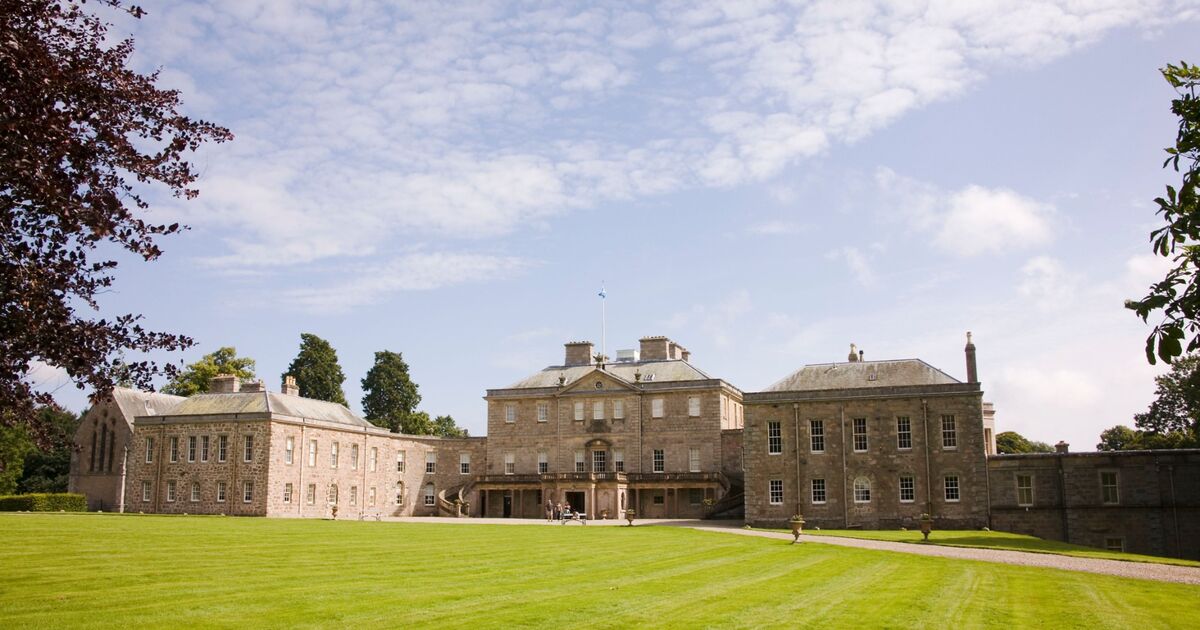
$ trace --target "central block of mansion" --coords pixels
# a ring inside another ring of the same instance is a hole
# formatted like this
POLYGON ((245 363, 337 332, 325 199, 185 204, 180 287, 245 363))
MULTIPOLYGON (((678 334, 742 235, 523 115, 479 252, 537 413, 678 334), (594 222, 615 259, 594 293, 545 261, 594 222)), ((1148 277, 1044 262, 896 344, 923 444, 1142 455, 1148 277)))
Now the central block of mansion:
POLYGON ((77 433, 70 480, 71 491, 86 493, 91 509, 137 512, 312 517, 364 518, 431 515, 540 518, 547 502, 564 504, 593 518, 618 518, 629 508, 640 518, 743 517, 749 523, 782 525, 792 514, 802 513, 812 527, 914 528, 922 512, 932 514, 937 528, 992 527, 1108 548, 1200 558, 1200 451, 1066 453, 995 456, 994 413, 978 383, 974 346, 967 335, 964 382, 918 359, 867 361, 852 345, 847 361, 804 366, 761 392, 746 392, 693 366, 688 350, 666 337, 643 337, 639 350, 620 351, 615 362, 594 356, 591 342, 566 343, 564 360, 507 387, 486 391, 488 437, 452 439, 391 433, 366 421, 342 405, 300 397, 290 376, 277 393, 227 375, 214 379, 210 393, 185 398, 120 389, 86 414, 77 433))

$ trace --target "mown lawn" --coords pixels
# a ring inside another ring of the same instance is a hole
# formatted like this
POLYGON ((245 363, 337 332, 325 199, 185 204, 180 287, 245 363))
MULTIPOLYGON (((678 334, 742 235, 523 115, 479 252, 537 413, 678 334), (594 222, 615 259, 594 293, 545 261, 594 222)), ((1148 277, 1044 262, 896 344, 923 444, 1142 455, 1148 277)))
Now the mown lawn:
POLYGON ((1200 566, 1200 562, 1189 560, 1109 551, 1092 547, 1071 544, 1024 535, 1003 532, 959 530, 933 531, 928 542, 923 541, 920 531, 878 530, 805 530, 805 534, 820 536, 830 536, 935 545, 1025 551, 1082 557, 1191 566, 1200 566))
POLYGON ((1116 628, 1196 627, 1200 622, 1200 590, 1194 586, 810 544, 793 546, 784 541, 668 527, 589 527, 426 524, 118 515, 0 515, 0 628, 124 627, 452 627, 755 627, 759 626, 945 628, 999 627, 1116 628))

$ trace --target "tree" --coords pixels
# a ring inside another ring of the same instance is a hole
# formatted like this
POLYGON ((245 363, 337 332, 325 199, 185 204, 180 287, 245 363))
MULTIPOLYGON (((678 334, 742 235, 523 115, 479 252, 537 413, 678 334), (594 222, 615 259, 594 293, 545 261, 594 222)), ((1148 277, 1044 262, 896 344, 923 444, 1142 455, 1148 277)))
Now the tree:
POLYGON ((334 348, 325 340, 313 334, 302 333, 299 353, 282 376, 294 375, 301 396, 347 405, 342 387, 345 377, 334 348))
POLYGON ((1098 451, 1112 451, 1135 450, 1141 449, 1142 437, 1139 432, 1125 425, 1117 425, 1100 433, 1100 442, 1096 447, 1098 451))
POLYGON ((361 383, 364 393, 362 400, 363 409, 367 420, 379 426, 385 427, 394 432, 401 431, 412 434, 430 434, 432 426, 426 413, 425 424, 410 418, 420 401, 419 386, 410 379, 409 367, 400 353, 385 350, 376 352, 374 363, 361 383), (428 429, 418 433, 410 429, 414 427, 428 429))
POLYGON ((74 433, 79 426, 79 415, 53 405, 39 409, 38 421, 42 426, 43 433, 48 436, 48 445, 28 453, 24 461, 22 474, 17 486, 17 491, 21 493, 67 492, 74 433))
POLYGON ((421 411, 416 411, 404 417, 399 427, 399 432, 412 435, 433 435, 435 428, 430 416, 427 412, 421 411))
POLYGON ((436 417, 433 421, 433 434, 438 436, 452 438, 462 438, 469 437, 469 432, 464 428, 458 427, 451 415, 442 415, 436 417))
POLYGON ((217 351, 205 355, 198 361, 189 365, 181 372, 175 375, 162 390, 167 393, 185 397, 200 393, 208 392, 211 378, 223 374, 229 374, 244 379, 254 378, 255 360, 247 357, 238 357, 235 347, 221 347, 217 351))
POLYGON ((1168 156, 1162 167, 1170 166, 1179 174, 1183 160, 1182 179, 1178 189, 1166 186, 1166 196, 1154 199, 1159 213, 1167 224, 1152 231, 1150 238, 1155 255, 1172 258, 1174 265, 1162 280, 1152 285, 1148 294, 1140 300, 1126 300, 1126 306, 1147 322, 1152 312, 1161 311, 1161 320, 1146 339, 1146 357, 1151 364, 1156 363, 1156 357, 1170 363, 1185 352, 1193 352, 1200 349, 1200 258, 1200 206, 1197 201, 1197 186, 1200 181, 1200 100, 1197 96, 1197 89, 1200 85, 1200 67, 1182 62, 1177 66, 1169 64, 1160 71, 1179 96, 1171 102, 1171 110, 1179 119, 1175 146, 1166 148, 1168 156))
POLYGON ((1050 445, 1044 442, 1032 441, 1013 431, 1006 431, 996 435, 997 452, 1001 454, 1032 453, 1039 453, 1052 452, 1055 450, 1050 445))
POLYGON ((1137 428, 1151 434, 1165 435, 1177 432, 1195 437, 1200 429, 1200 355, 1192 354, 1175 360, 1169 372, 1155 377, 1156 389, 1155 398, 1146 412, 1135 415, 1134 420, 1137 428))
POLYGON ((0 426, 0 495, 15 493, 19 481, 23 473, 25 457, 36 448, 29 436, 30 430, 26 426, 11 424, 7 426, 0 426))
MULTIPOLYGON (((179 92, 156 88, 157 73, 142 75, 126 67, 134 48, 131 38, 114 42, 107 37, 109 24, 83 10, 80 4, 51 0, 0 0, 0 409, 8 410, 0 419, 3 426, 25 426, 34 440, 42 443, 46 437, 34 430, 38 404, 51 404, 51 394, 38 391, 29 374, 39 362, 64 369, 79 388, 91 386, 95 398, 106 396, 120 372, 140 387, 150 387, 151 378, 161 370, 151 361, 116 364, 121 351, 179 350, 193 344, 186 336, 147 331, 135 314, 100 317, 97 295, 112 287, 117 262, 110 258, 121 248, 149 262, 161 256, 157 238, 183 230, 179 224, 161 225, 144 219, 148 197, 162 186, 176 197, 194 198, 196 173, 185 157, 205 142, 231 140, 228 129, 181 115, 179 92)), ((136 7, 124 8, 120 0, 99 0, 94 4, 125 10, 139 19, 144 13, 136 7)))

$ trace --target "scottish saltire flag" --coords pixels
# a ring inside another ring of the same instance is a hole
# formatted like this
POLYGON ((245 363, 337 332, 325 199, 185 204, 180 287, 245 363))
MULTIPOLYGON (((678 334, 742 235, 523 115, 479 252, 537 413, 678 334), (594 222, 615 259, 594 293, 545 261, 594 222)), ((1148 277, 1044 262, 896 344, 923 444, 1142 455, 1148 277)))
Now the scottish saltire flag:
POLYGON ((605 300, 606 297, 606 292, 602 285, 602 287, 600 291, 599 290, 598 296, 605 300))

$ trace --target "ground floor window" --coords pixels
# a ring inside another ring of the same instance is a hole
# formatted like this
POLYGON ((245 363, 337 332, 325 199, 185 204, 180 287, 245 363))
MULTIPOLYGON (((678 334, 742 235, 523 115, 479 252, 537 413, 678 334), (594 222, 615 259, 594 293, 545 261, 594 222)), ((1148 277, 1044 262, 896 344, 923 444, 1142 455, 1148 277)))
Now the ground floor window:
POLYGON ((688 490, 689 504, 694 506, 703 503, 704 495, 704 489, 692 488, 688 490))
POLYGON ((661 494, 657 494, 652 497, 652 503, 655 505, 665 505, 665 496, 661 494))
POLYGON ((811 502, 814 504, 822 504, 826 503, 826 484, 825 479, 821 478, 816 479, 812 479, 810 483, 811 487, 811 502))
POLYGON ((307 488, 306 499, 306 503, 309 505, 315 505, 316 489, 316 484, 309 484, 307 488))
POLYGON ((1033 479, 1031 474, 1017 474, 1016 479, 1017 503, 1020 506, 1029 506, 1033 505, 1033 479))
POLYGON ((783 502, 783 484, 782 480, 769 480, 769 502, 773 505, 781 505, 783 502))
POLYGON ((1109 551, 1121 552, 1125 551, 1124 539, 1120 537, 1107 537, 1105 540, 1105 549, 1109 551))
POLYGON ((899 498, 901 503, 910 503, 915 501, 915 480, 913 476, 909 475, 902 475, 899 479, 899 498))
POLYGON ((959 478, 955 475, 949 475, 944 478, 944 494, 946 502, 957 502, 960 498, 959 478))
POLYGON ((254 485, 252 481, 244 481, 243 484, 243 502, 248 503, 252 502, 253 498, 253 489, 254 485))
POLYGON ((403 482, 397 482, 395 490, 395 505, 400 506, 403 502, 404 490, 404 486, 403 482))
POLYGON ((142 502, 149 502, 151 498, 151 483, 148 481, 142 481, 142 502))
POLYGON ((864 477, 855 478, 853 485, 854 503, 869 503, 871 500, 871 485, 870 480, 864 477))
POLYGON ((200 502, 200 484, 197 482, 193 482, 191 485, 190 494, 189 498, 190 502, 200 502))
POLYGON ((329 504, 334 505, 338 504, 338 486, 334 484, 329 487, 327 494, 327 500, 329 504))
POLYGON ((176 481, 172 480, 167 481, 166 500, 169 502, 174 502, 176 497, 176 481))
POLYGON ((376 487, 370 487, 368 497, 368 505, 373 508, 376 504, 376 487))
POLYGON ((291 503, 292 499, 293 487, 292 483, 286 483, 284 488, 283 495, 283 503, 287 504, 291 503))
POLYGON ((424 491, 424 506, 430 507, 435 505, 435 491, 433 483, 425 484, 424 491))
POLYGON ((223 480, 217 483, 217 495, 216 500, 221 503, 225 502, 226 498, 226 484, 223 480))
POLYGON ((357 506, 357 487, 352 485, 350 489, 349 504, 351 506, 357 506))

